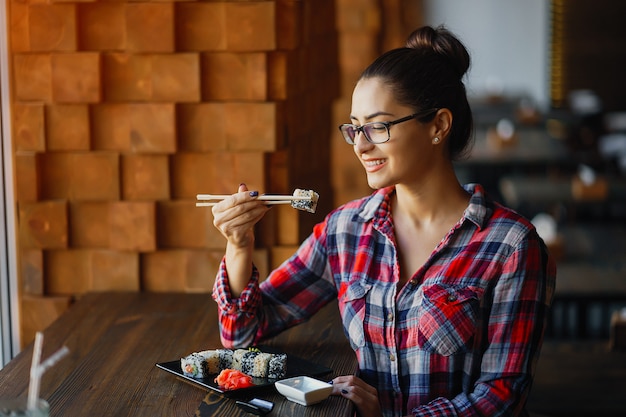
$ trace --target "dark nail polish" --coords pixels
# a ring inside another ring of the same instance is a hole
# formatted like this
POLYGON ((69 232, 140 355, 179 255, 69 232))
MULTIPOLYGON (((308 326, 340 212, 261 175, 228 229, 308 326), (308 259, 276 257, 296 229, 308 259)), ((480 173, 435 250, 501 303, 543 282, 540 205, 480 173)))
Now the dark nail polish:
POLYGON ((341 392, 343 394, 348 394, 348 391, 346 389, 342 389, 341 392))
POLYGON ((327 384, 331 384, 331 386, 334 382, 335 381, 331 380, 327 382, 329 383, 327 384))
POLYGON ((257 197, 259 193, 258 191, 250 191, 249 194, 252 197, 257 197))

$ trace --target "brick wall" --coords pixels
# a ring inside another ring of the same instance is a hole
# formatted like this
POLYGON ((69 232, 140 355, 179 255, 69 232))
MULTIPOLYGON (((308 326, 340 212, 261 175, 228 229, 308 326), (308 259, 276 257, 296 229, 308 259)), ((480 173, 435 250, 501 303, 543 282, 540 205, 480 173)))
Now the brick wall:
POLYGON ((256 262, 263 272, 284 259, 334 204, 330 178, 330 135, 333 101, 339 93, 335 0, 215 1, 118 1, 114 2, 13 0, 9 2, 12 116, 18 237, 22 345, 31 341, 35 331, 45 327, 85 292, 110 290, 209 292, 226 242, 212 225, 210 209, 194 207, 196 193, 233 193, 241 181, 262 192, 291 193, 294 188, 314 189, 322 195, 316 215, 278 206, 260 225, 256 262))

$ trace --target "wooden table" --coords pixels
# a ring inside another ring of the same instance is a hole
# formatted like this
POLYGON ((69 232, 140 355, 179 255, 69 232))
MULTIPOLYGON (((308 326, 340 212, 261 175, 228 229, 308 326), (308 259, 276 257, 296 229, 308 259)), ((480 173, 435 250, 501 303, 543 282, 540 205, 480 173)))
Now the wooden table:
MULTIPOLYGON (((82 297, 63 315, 44 331, 43 359, 66 344, 71 353, 45 373, 41 385, 41 397, 50 402, 52 416, 129 416, 138 417, 215 415, 226 416, 250 416, 235 405, 235 398, 227 398, 212 391, 208 392, 156 367, 155 363, 175 360, 192 352, 221 347, 218 330, 216 304, 208 294, 117 293, 91 293, 82 297)), ((323 377, 329 379, 338 375, 355 373, 357 369, 356 359, 342 331, 336 304, 332 304, 321 311, 310 321, 287 331, 266 343, 289 353, 332 369, 332 373, 323 377)), ((258 391, 254 396, 276 402, 271 416, 350 416, 353 412, 352 403, 336 395, 315 406, 306 407, 287 401, 271 387, 258 391)), ((27 396, 30 365, 33 347, 32 343, 0 371, 0 398, 27 396)))
POLYGON ((538 415, 556 417, 609 417, 626 416, 626 350, 618 351, 610 351, 607 342, 593 341, 559 342, 547 341, 544 345, 538 361, 534 384, 528 402, 527 408, 532 415, 538 415))

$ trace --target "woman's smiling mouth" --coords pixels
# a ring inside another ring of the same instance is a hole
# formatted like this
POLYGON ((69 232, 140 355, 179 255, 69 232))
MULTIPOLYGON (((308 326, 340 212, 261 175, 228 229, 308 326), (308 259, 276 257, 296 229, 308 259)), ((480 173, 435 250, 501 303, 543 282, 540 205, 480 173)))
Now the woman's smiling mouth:
POLYGON ((377 171, 379 169, 385 164, 387 160, 385 159, 373 159, 365 160, 363 159, 362 161, 366 171, 371 172, 377 171))

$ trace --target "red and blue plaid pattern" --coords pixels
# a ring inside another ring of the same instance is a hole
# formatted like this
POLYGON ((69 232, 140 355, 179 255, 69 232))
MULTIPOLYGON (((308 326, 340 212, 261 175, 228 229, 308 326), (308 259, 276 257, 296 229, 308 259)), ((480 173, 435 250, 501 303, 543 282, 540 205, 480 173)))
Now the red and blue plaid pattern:
POLYGON ((328 215, 324 222, 318 224, 296 253, 259 285, 256 269, 244 293, 237 299, 231 298, 224 264, 220 268, 213 295, 219 306, 222 342, 228 347, 248 346, 306 320, 334 298, 338 300, 345 332, 358 358, 361 378, 376 388, 385 416, 505 416, 523 413, 543 337, 545 322, 555 286, 556 269, 532 224, 514 212, 488 200, 481 186, 469 184, 466 189, 471 195, 470 203, 459 223, 448 233, 426 262, 403 288, 398 289, 399 265, 389 206, 393 188, 380 189, 369 197, 346 204, 328 215))

